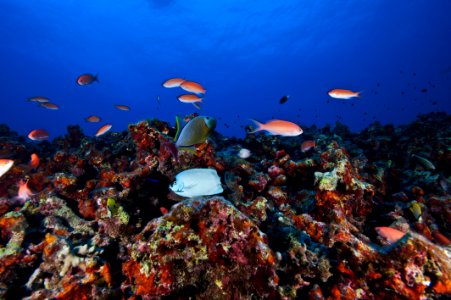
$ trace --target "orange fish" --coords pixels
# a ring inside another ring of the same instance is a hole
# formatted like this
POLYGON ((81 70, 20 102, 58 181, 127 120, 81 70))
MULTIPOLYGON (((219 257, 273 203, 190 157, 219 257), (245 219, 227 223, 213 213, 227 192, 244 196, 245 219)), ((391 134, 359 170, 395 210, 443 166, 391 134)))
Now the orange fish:
POLYGON ((16 199, 24 201, 28 200, 33 194, 29 188, 28 187, 28 181, 24 181, 22 180, 20 181, 19 182, 19 187, 18 194, 16 198, 16 199))
POLYGON ((181 78, 173 78, 166 80, 162 85, 163 87, 168 88, 172 88, 179 87, 185 80, 181 78))
POLYGON ((451 245, 451 241, 445 236, 437 230, 433 230, 435 231, 432 231, 432 234, 436 242, 437 242, 446 246, 447 246, 451 245))
POLYGON ((29 165, 31 169, 35 169, 39 166, 40 160, 39 156, 37 154, 33 153, 31 156, 31 161, 30 159, 29 165))
POLYGON ((180 86, 183 90, 194 93, 199 94, 205 94, 206 90, 198 83, 191 81, 184 81, 184 82, 180 84, 180 86))
POLYGON ((93 75, 89 73, 85 73, 87 74, 83 74, 79 76, 78 76, 76 81, 78 85, 82 86, 91 84, 94 82, 99 82, 98 77, 98 75, 93 75))
POLYGON ((97 116, 91 115, 93 116, 90 116, 84 119, 88 122, 94 122, 94 123, 102 121, 101 120, 101 118, 97 116))
POLYGON ((304 141, 301 145, 301 150, 302 152, 306 152, 310 150, 311 149, 316 147, 316 144, 314 140, 308 140, 304 141))
POLYGON ((349 99, 357 97, 360 97, 360 92, 355 92, 350 90, 342 89, 333 89, 328 92, 328 95, 333 98, 338 99, 349 99))
POLYGON ((288 121, 278 120, 271 120, 264 124, 254 120, 252 120, 257 126, 257 128, 253 131, 248 133, 253 133, 264 130, 268 132, 272 135, 291 136, 297 136, 303 133, 303 131, 301 127, 300 127, 296 124, 288 121))
POLYGON ((386 239, 388 242, 393 243, 397 241, 403 237, 406 233, 403 232, 399 230, 389 227, 377 227, 375 228, 378 234, 386 239))
POLYGON ((164 207, 160 207, 160 212, 164 215, 165 215, 169 213, 169 210, 168 209, 164 207))
POLYGON ((9 171, 9 169, 13 166, 14 162, 13 160, 7 159, 0 159, 0 177, 2 177, 5 173, 9 171))
POLYGON ((185 94, 178 97, 179 101, 185 103, 191 103, 202 102, 202 98, 199 97, 199 96, 192 94, 185 94))
POLYGON ((116 108, 120 110, 127 111, 131 110, 130 109, 130 107, 125 105, 115 105, 116 108))
POLYGON ((40 96, 34 96, 36 97, 31 97, 27 99, 28 101, 42 103, 50 102, 50 99, 46 97, 40 96))
POLYGON ((103 126, 96 132, 95 136, 97 137, 100 136, 104 134, 110 130, 112 126, 112 124, 107 124, 103 126))
POLYGON ((51 110, 58 110, 59 108, 59 106, 53 103, 49 102, 43 102, 45 103, 40 103, 40 106, 51 110))
POLYGON ((46 130, 42 129, 34 129, 36 130, 32 130, 28 135, 28 138, 35 141, 43 141, 48 139, 49 138, 49 134, 46 130))

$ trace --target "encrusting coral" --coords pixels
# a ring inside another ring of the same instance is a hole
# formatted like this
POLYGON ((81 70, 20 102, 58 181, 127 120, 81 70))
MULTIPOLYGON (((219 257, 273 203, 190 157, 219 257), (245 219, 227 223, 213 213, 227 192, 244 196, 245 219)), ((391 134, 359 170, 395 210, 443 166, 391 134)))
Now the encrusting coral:
POLYGON ((450 181, 451 171, 451 116, 436 113, 421 116, 413 123, 398 127, 374 123, 360 133, 352 133, 342 124, 322 128, 304 127, 304 136, 283 138, 261 134, 247 134, 244 139, 226 138, 215 132, 210 142, 187 149, 174 149, 172 144, 176 130, 167 123, 155 119, 129 125, 128 131, 108 133, 99 138, 86 137, 79 126, 68 126, 68 134, 51 142, 29 143, 5 126, 0 126, 2 154, 14 158, 14 165, 0 179, 0 298, 57 299, 140 299, 169 298, 232 299, 443 299, 451 295, 450 225, 451 211, 450 181), (172 193, 168 186, 180 172, 194 168, 215 168, 225 190, 220 196, 185 198, 172 193), (39 156, 40 164, 32 169, 28 165, 32 152, 39 156), (315 147, 303 152, 300 146, 304 140, 315 141, 315 147), (27 181, 27 198, 20 197, 19 184, 27 181), (246 148, 252 155, 239 158, 240 150, 246 148))

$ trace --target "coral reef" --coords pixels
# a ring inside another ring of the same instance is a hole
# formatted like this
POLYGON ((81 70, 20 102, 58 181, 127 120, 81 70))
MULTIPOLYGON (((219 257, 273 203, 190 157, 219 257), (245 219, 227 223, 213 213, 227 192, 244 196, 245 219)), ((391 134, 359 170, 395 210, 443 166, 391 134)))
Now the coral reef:
POLYGON ((175 129, 164 121, 150 120, 129 125, 128 131, 108 133, 98 138, 87 137, 78 126, 68 126, 66 135, 49 142, 31 143, 4 125, 0 125, 0 156, 14 160, 14 166, 0 178, 0 298, 59 299, 167 299, 444 299, 451 296, 451 194, 451 116, 443 113, 420 115, 415 122, 398 127, 374 123, 360 133, 353 133, 343 124, 321 128, 304 127, 304 136, 284 138, 262 134, 247 134, 244 139, 226 138, 215 132, 210 142, 187 149, 173 147, 175 129), (221 196, 197 197, 187 200, 170 191, 169 186, 179 172, 194 168, 215 168, 225 189, 221 196), (399 239, 387 239, 376 231, 376 227, 390 227, 405 234, 399 239), (31 168, 29 163, 32 152, 40 157, 39 165, 31 168), (316 146, 304 152, 301 146, 304 141, 314 141, 316 146), (238 154, 243 147, 251 151, 250 157, 240 158, 238 154))
POLYGON ((186 200, 173 206, 170 213, 151 221, 138 235, 133 238, 136 242, 128 249, 131 260, 123 264, 123 271, 128 279, 125 283, 134 293, 153 297, 173 294, 211 299, 228 297, 237 298, 275 298, 278 279, 274 266, 274 255, 268 246, 266 237, 251 220, 224 199, 218 197, 195 200, 186 200))

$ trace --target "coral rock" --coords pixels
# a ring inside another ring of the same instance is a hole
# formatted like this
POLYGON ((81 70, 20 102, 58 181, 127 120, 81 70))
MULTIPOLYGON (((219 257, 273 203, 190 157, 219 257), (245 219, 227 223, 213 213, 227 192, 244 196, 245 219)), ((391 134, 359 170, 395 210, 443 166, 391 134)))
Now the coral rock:
POLYGON ((214 197, 207 199, 199 199, 185 200, 172 207, 170 213, 152 221, 145 228, 135 239, 148 245, 143 252, 139 251, 138 246, 132 246, 129 250, 133 259, 123 264, 123 271, 136 294, 146 297, 159 297, 168 295, 188 297, 225 297, 242 298, 254 293, 259 298, 274 298, 276 294, 275 287, 278 281, 274 266, 274 255, 266 244, 266 236, 244 215, 236 209, 227 201, 219 197, 214 197), (195 287, 202 283, 202 289, 195 287), (185 293, 190 290, 189 294, 185 293))

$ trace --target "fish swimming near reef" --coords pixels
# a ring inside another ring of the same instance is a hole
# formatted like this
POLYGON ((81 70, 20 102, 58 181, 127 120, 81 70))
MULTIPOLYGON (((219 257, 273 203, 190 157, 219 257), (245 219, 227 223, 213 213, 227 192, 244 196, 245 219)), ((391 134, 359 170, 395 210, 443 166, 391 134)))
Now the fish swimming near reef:
POLYGON ((250 157, 251 156, 251 152, 250 150, 245 148, 241 148, 238 153, 238 157, 243 158, 241 159, 246 159, 250 157))
POLYGON ((50 102, 50 99, 46 97, 40 96, 34 96, 36 97, 31 97, 27 99, 28 101, 32 102, 45 103, 50 102))
POLYGON ((414 158, 424 169, 433 171, 433 170, 437 169, 436 168, 432 162, 425 158, 417 155, 416 154, 412 154, 412 158, 414 158))
POLYGON ((171 78, 162 83, 162 86, 166 88, 171 88, 180 87, 180 86, 184 81, 185 83, 185 79, 181 78, 171 78))
POLYGON ((7 159, 0 159, 0 178, 7 172, 8 172, 11 167, 13 166, 14 162, 13 160, 7 159))
POLYGON ((450 246, 451 244, 451 240, 450 240, 444 235, 437 230, 433 230, 432 233, 432 237, 433 235, 434 239, 436 242, 445 246, 450 246))
POLYGON ((34 130, 33 130, 28 134, 28 138, 34 141, 43 141, 48 139, 49 138, 49 134, 46 130, 42 129, 36 129, 34 130))
POLYGON ((168 209, 164 207, 160 207, 160 213, 161 211, 162 215, 165 215, 169 213, 169 210, 168 209))
POLYGON ((53 103, 49 102, 42 102, 44 103, 40 103, 40 106, 50 110, 58 110, 59 108, 59 106, 53 103))
POLYGON ((383 237, 390 243, 394 243, 403 237, 406 233, 403 232, 399 230, 389 227, 377 227, 375 228, 378 234, 383 237))
POLYGON ((115 109, 116 108, 120 110, 126 111, 130 111, 130 107, 126 105, 115 105, 115 109))
POLYGON ((422 210, 420 204, 416 201, 411 201, 413 202, 409 203, 409 209, 414 217, 418 220, 421 221, 422 210))
POLYGON ((206 92, 205 88, 202 87, 199 83, 191 81, 185 81, 180 84, 180 86, 181 88, 186 91, 197 94, 205 94, 206 92))
POLYGON ((20 182, 19 180, 19 187, 17 197, 16 195, 15 199, 20 201, 20 203, 22 203, 27 200, 33 195, 32 191, 28 188, 28 181, 21 180, 20 182))
POLYGON ((264 130, 268 132, 272 135, 291 136, 297 136, 303 133, 303 131, 301 127, 294 123, 288 121, 273 119, 275 120, 271 120, 264 124, 257 121, 251 119, 257 126, 257 128, 249 133, 253 133, 264 130))
POLYGON ((316 142, 313 140, 308 140, 304 141, 301 145, 301 150, 302 152, 306 152, 316 147, 316 142))
POLYGON ((287 102, 289 98, 289 95, 286 95, 282 97, 279 101, 280 104, 283 104, 287 102))
POLYGON ((32 155, 31 153, 31 158, 29 163, 29 167, 32 169, 36 169, 39 165, 40 164, 40 160, 39 156, 35 153, 33 153, 32 155))
POLYGON ((87 116, 89 117, 85 118, 85 121, 90 122, 97 123, 95 122, 100 122, 101 120, 101 118, 97 116, 93 115, 91 116, 87 116))
POLYGON ((83 74, 77 77, 76 83, 81 86, 92 84, 94 82, 99 82, 97 73, 96 75, 95 75, 88 73, 84 74, 83 74))
POLYGON ((350 90, 342 89, 333 89, 328 92, 328 94, 329 96, 336 99, 349 99, 353 98, 360 97, 360 92, 355 92, 350 90))
POLYGON ((179 101, 185 103, 195 103, 199 102, 202 103, 202 98, 194 94, 182 94, 184 95, 180 95, 178 98, 179 101))
POLYGON ((194 197, 212 195, 219 194, 223 192, 223 190, 220 179, 215 169, 208 169, 197 168, 193 169, 186 170, 176 175, 175 182, 169 187, 173 192, 180 196, 191 198, 194 197))
POLYGON ((98 130, 95 135, 96 137, 100 136, 104 134, 110 130, 112 126, 112 124, 107 124, 105 125, 104 125, 100 128, 98 130))
POLYGON ((216 126, 216 121, 214 118, 206 116, 197 116, 189 121, 184 127, 181 131, 179 136, 176 142, 176 147, 189 147, 193 146, 197 144, 205 143, 210 135, 214 130, 216 126))

